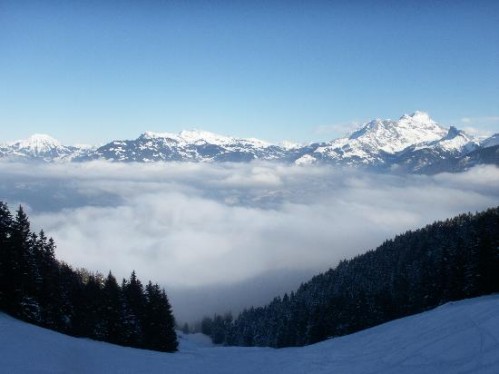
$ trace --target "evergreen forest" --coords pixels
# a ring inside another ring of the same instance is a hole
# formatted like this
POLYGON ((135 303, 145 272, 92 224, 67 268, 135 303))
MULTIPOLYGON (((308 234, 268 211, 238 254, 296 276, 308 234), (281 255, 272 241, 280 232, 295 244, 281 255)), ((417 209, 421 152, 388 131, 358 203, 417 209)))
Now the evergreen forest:
POLYGON ((119 284, 110 271, 107 277, 98 274, 94 274, 84 269, 74 269, 54 258, 55 242, 41 231, 37 234, 31 231, 29 219, 21 206, 13 217, 6 203, 0 202, 0 310, 25 321, 70 335, 89 338, 126 346, 169 352, 177 351, 177 337, 175 331, 175 322, 167 295, 158 285, 150 282, 144 287, 134 272, 119 284))
POLYGON ((266 306, 246 309, 233 320, 231 313, 203 318, 200 331, 211 336, 214 343, 227 345, 284 347, 309 345, 329 338, 348 334, 398 318, 428 310, 446 302, 493 293, 499 291, 499 208, 493 208, 481 213, 460 215, 454 218, 434 223, 416 231, 409 231, 385 242, 376 249, 351 259, 340 262, 337 267, 315 277, 300 286, 297 291, 276 298, 266 306))
MULTIPOLYGON (((398 318, 424 311, 450 301, 499 292, 499 206, 476 214, 465 214, 429 225, 421 229, 407 232, 383 243, 376 249, 339 263, 337 267, 314 277, 289 294, 277 297, 266 306, 247 308, 234 319, 230 313, 204 318, 198 329, 211 337, 214 343, 227 345, 283 347, 308 345, 330 338, 353 333, 398 318)), ((55 242, 41 231, 37 234, 31 231, 29 219, 21 206, 13 216, 5 202, 0 202, 0 310, 25 321, 77 337, 85 337, 126 346, 169 352, 176 351, 178 345, 173 314, 165 290, 149 281, 145 287, 134 272, 120 284, 111 272, 106 276, 83 269, 75 269, 55 258, 55 242)))

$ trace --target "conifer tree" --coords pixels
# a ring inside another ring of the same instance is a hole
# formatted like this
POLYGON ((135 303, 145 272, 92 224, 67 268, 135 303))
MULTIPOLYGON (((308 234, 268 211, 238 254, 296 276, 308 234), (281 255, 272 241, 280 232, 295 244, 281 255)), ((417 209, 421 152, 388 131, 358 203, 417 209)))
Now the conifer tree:
POLYGON ((173 352, 177 350, 177 339, 174 331, 175 323, 169 302, 165 292, 161 290, 157 284, 153 284, 149 282, 145 290, 147 300, 144 315, 144 344, 146 348, 154 349, 167 352, 173 352))
POLYGON ((21 206, 19 206, 13 224, 12 234, 11 238, 12 250, 11 266, 12 266, 13 303, 12 307, 14 308, 13 312, 22 318, 29 321, 37 322, 39 318, 39 304, 33 299, 35 286, 34 281, 37 272, 33 257, 33 246, 37 237, 30 232, 30 224, 27 216, 21 206))
POLYGON ((314 277, 299 287, 297 291, 282 298, 278 297, 266 306, 243 311, 232 323, 224 325, 221 316, 203 319, 204 332, 209 334, 215 343, 280 347, 310 344, 330 337, 348 334, 397 318, 424 311, 449 301, 486 294, 499 291, 499 208, 494 208, 474 215, 464 214, 442 222, 437 222, 422 229, 407 232, 385 242, 375 250, 369 251, 350 260, 341 261, 336 268, 314 277))
POLYGON ((12 311, 14 302, 12 291, 14 286, 13 283, 13 270, 12 268, 14 255, 11 241, 13 218, 6 204, 0 201, 0 308, 3 310, 12 311))
POLYGON ((177 347, 174 318, 165 292, 156 285, 149 284, 147 288, 147 296, 140 281, 133 271, 129 280, 119 286, 111 271, 105 279, 100 273, 92 273, 84 269, 75 270, 55 258, 55 244, 52 238, 48 239, 42 229, 38 235, 30 231, 30 222, 21 206, 13 219, 6 204, 0 201, 0 310, 27 321, 73 335, 86 337, 134 347, 139 347, 171 352, 175 351, 177 347))
POLYGON ((122 344, 124 340, 123 335, 123 317, 122 313, 123 299, 122 291, 115 278, 110 271, 104 283, 103 291, 103 298, 104 338, 107 341, 117 344, 122 344))
POLYGON ((142 284, 136 276, 135 271, 132 271, 129 281, 123 283, 123 289, 125 306, 124 307, 125 311, 124 320, 125 329, 124 344, 127 345, 136 344, 141 347, 143 346, 143 327, 144 311, 146 300, 142 284))

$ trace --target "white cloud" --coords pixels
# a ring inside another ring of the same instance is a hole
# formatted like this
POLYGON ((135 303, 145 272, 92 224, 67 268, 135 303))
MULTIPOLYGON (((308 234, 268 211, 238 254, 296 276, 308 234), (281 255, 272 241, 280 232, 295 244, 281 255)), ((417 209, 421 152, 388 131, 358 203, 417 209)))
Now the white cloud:
MULTIPOLYGON (((405 177, 336 170, 328 167, 302 167, 263 163, 239 164, 124 164, 96 162, 83 164, 45 165, 32 166, 0 163, 0 175, 6 186, 0 193, 11 202, 26 201, 31 207, 31 217, 34 228, 42 228, 57 241, 57 257, 75 266, 106 272, 110 269, 120 277, 127 277, 134 268, 143 280, 152 279, 172 289, 198 290, 223 284, 241 284, 262 274, 289 272, 308 274, 325 270, 339 261, 376 247, 389 237, 462 212, 481 210, 499 204, 499 169, 494 167, 478 167, 465 173, 405 177)), ((192 303, 174 291, 176 305, 182 305, 184 316, 192 316, 192 303)))
POLYGON ((472 135, 482 137, 486 137, 490 136, 498 131, 499 125, 499 116, 485 116, 481 117, 464 117, 459 120, 465 127, 462 129, 466 132, 472 135))
POLYGON ((484 116, 482 117, 465 117, 461 118, 461 122, 466 123, 499 123, 499 116, 484 116))

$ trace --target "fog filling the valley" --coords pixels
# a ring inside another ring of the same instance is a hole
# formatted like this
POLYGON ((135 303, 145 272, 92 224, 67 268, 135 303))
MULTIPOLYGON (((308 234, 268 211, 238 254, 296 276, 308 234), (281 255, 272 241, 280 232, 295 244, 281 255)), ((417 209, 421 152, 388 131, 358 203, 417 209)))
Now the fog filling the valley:
POLYGON ((234 164, 176 163, 134 164, 92 162, 79 164, 30 164, 0 163, 0 200, 8 202, 12 210, 20 203, 27 209, 34 230, 42 229, 57 242, 56 256, 74 267, 83 267, 106 274, 110 269, 121 280, 135 270, 142 281, 151 280, 165 286, 178 321, 193 321, 204 315, 265 303, 278 294, 294 289, 312 275, 335 266, 339 260, 351 257, 376 247, 396 234, 465 212, 473 212, 499 205, 499 169, 495 167, 478 167, 464 173, 429 176, 393 176, 315 166, 304 167, 265 163, 234 164))

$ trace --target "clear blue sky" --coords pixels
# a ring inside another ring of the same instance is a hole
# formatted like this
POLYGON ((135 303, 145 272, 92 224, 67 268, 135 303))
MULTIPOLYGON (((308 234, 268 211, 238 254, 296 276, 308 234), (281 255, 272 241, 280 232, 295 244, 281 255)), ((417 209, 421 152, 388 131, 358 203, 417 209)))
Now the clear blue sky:
POLYGON ((256 137, 272 141, 287 139, 296 141, 327 140, 342 135, 352 122, 360 122, 373 118, 397 118, 404 113, 423 110, 443 124, 477 128, 491 132, 499 132, 499 1, 137 1, 18 1, 0 0, 0 142, 23 138, 33 133, 48 133, 64 143, 100 143, 119 138, 135 138, 145 130, 177 132, 183 129, 198 128, 227 135, 256 137))

